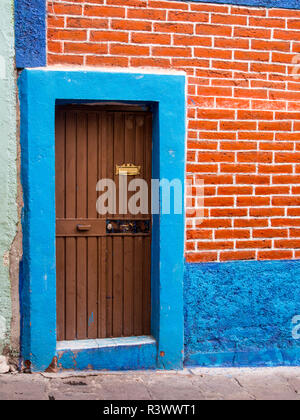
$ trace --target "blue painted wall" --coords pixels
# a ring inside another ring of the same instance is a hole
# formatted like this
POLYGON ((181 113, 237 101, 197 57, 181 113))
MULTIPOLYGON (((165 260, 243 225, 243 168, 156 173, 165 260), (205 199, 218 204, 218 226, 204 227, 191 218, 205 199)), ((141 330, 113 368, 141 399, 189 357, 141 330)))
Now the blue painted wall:
MULTIPOLYGON (((294 9, 300 9, 300 1, 298 0, 228 0, 230 1, 222 0, 215 0, 211 1, 203 0, 188 0, 200 3, 209 3, 228 4, 244 6, 257 7, 277 8, 294 9)), ((179 0, 182 1, 188 1, 186 0, 179 0)))
POLYGON ((295 315, 300 314, 300 261, 275 261, 253 262, 240 261, 242 262, 222 263, 186 264, 184 291, 185 299, 185 365, 216 366, 255 366, 300 365, 300 340, 293 340, 292 335, 293 325, 292 320, 295 315))
POLYGON ((15 0, 15 26, 16 64, 17 68, 41 67, 46 65, 46 0, 15 0))

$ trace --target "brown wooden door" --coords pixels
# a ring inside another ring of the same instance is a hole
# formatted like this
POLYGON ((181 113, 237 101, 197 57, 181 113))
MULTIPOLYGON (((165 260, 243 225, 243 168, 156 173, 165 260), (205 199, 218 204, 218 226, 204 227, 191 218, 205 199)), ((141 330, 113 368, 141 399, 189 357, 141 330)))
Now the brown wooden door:
MULTIPOLYGON (((119 178, 116 174, 116 166, 128 163, 141 166, 140 177, 148 181, 150 197, 152 149, 152 115, 148 112, 131 111, 93 110, 82 107, 70 108, 57 107, 56 116, 56 198, 57 308, 57 341, 68 340, 131 336, 150 335, 151 297, 151 214, 143 215, 115 214, 99 215, 96 209, 96 203, 100 193, 96 191, 97 182, 101 179, 107 178, 115 180, 118 188, 119 178), (122 228, 129 222, 135 222, 135 226, 145 227, 134 231, 122 228), (114 226, 113 233, 108 230, 108 223, 114 226)), ((129 176, 128 181, 134 178, 129 176)))

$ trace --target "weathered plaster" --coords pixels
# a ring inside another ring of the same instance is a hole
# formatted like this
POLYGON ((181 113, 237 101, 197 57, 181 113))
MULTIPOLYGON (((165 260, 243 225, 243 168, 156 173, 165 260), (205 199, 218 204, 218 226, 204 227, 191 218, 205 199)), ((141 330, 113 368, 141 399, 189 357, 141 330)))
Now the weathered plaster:
POLYGON ((300 314, 300 261, 257 261, 251 262, 241 261, 228 263, 186 264, 185 280, 185 361, 188 366, 257 366, 300 365, 300 341, 293 338, 293 317, 300 314))
POLYGON ((16 143, 16 89, 14 55, 14 31, 13 8, 13 0, 2 0, 1 4, 0 23, 0 136, 0 178, 1 182, 0 187, 0 296, 0 319, 1 323, 0 340, 0 355, 7 346, 9 346, 10 340, 10 326, 12 314, 11 299, 11 289, 9 273, 10 260, 9 256, 12 242, 15 236, 17 219, 17 206, 16 202, 17 188, 16 153, 17 148, 16 143))
POLYGON ((16 44, 16 64, 17 68, 35 67, 44 66, 46 65, 46 0, 15 0, 15 22, 16 44))

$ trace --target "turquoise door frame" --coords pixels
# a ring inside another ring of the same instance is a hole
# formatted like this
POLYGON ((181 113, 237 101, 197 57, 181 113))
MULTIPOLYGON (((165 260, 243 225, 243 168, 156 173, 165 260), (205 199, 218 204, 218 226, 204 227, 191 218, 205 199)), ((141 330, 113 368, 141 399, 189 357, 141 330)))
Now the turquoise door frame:
MULTIPOLYGON (((43 371, 48 368, 57 354, 56 325, 56 272, 55 249, 55 101, 132 101, 152 104, 154 111, 153 142, 153 178, 171 180, 179 178, 184 186, 185 174, 186 94, 185 75, 181 73, 165 74, 131 73, 99 71, 68 71, 44 69, 23 70, 19 80, 21 115, 22 183, 24 195, 23 226, 23 258, 21 282, 21 309, 22 313, 21 338, 22 359, 34 371, 43 371)), ((184 214, 161 214, 154 217, 152 255, 152 333, 157 343, 157 369, 179 369, 183 368, 184 348, 183 281, 184 273, 184 233, 185 219, 184 214)), ((184 209, 184 193, 182 205, 184 209)))

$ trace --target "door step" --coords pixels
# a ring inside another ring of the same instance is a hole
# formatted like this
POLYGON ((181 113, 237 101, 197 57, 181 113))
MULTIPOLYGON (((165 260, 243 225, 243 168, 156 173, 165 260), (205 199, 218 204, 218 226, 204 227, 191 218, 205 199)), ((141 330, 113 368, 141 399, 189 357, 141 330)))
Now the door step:
POLYGON ((138 337, 129 337, 102 339, 88 340, 62 341, 57 343, 57 348, 58 368, 61 370, 110 370, 114 371, 119 370, 148 370, 156 368, 157 347, 155 338, 148 336, 140 336, 138 337))

